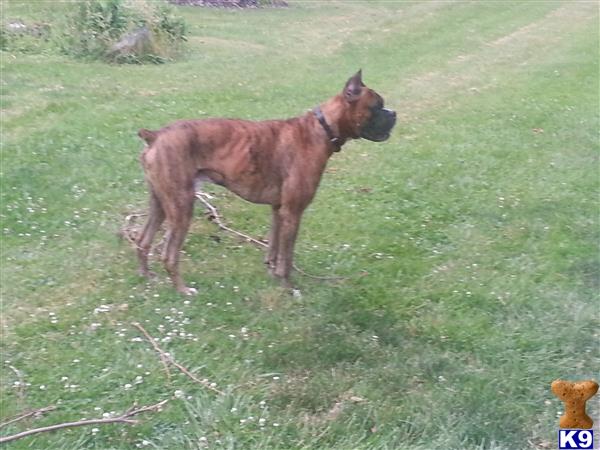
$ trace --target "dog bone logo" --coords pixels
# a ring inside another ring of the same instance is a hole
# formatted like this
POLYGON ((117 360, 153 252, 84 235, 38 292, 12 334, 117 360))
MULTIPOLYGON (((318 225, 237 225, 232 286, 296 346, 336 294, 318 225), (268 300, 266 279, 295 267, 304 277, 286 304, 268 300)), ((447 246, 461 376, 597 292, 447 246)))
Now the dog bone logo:
POLYGON ((565 413, 560 417, 559 424, 560 428, 579 429, 590 429, 593 425, 593 421, 586 413, 585 405, 588 400, 595 395, 598 390, 599 386, 595 381, 589 380, 578 382, 572 382, 558 379, 552 382, 551 389, 555 396, 565 403, 565 413))

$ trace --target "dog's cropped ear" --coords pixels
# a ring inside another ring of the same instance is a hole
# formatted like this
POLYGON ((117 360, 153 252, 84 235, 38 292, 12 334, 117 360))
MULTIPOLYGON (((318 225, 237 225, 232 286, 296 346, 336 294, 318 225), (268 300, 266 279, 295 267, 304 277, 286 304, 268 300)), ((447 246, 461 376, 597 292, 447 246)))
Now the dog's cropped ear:
POLYGON ((362 68, 353 76, 348 80, 344 88, 343 94, 345 99, 350 103, 357 101, 360 96, 362 88, 365 86, 362 81, 362 68))

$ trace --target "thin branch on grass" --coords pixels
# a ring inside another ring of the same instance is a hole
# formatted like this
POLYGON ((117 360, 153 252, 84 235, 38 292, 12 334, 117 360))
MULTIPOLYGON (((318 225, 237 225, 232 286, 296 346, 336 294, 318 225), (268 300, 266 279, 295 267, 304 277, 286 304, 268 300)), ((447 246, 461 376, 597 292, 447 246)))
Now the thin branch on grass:
POLYGON ((161 349, 153 338, 149 334, 139 323, 136 322, 131 324, 138 329, 152 345, 157 353, 159 354, 161 362, 162 363, 169 383, 171 383, 171 374, 169 368, 169 358, 165 352, 161 349))
POLYGON ((345 280, 349 278, 348 276, 321 276, 310 274, 305 271, 301 269, 294 263, 293 264, 293 268, 300 274, 309 278, 326 281, 341 281, 345 280))
POLYGON ((136 218, 148 216, 147 215, 146 213, 132 213, 128 215, 127 215, 125 219, 125 222, 128 223, 132 223, 136 218))
POLYGON ((205 198, 206 194, 199 191, 195 193, 195 197, 203 203, 210 213, 209 220, 217 224, 217 226, 221 229, 238 236, 241 237, 247 241, 253 243, 262 247, 267 248, 268 244, 243 233, 233 229, 225 225, 217 209, 205 198))
POLYGON ((33 416, 38 417, 44 414, 44 413, 52 411, 56 409, 56 406, 49 406, 33 410, 22 414, 14 418, 0 424, 0 429, 14 423, 33 416))
MULTIPOLYGON (((138 235, 138 230, 135 226, 136 219, 147 216, 147 213, 130 213, 125 218, 125 225, 121 228, 117 234, 122 238, 128 241, 134 248, 139 249, 141 248, 137 245, 138 235)), ((166 239, 166 236, 163 236, 159 242, 153 247, 153 252, 160 253, 166 239)))
POLYGON ((191 372, 187 368, 183 366, 173 359, 171 355, 165 352, 160 348, 156 342, 139 323, 135 322, 131 324, 140 331, 146 338, 151 344, 159 355, 164 365, 171 364, 195 382, 212 391, 221 395, 225 393, 221 391, 213 386, 208 382, 206 380, 202 380, 198 378, 191 372))
POLYGON ((39 433, 54 431, 60 429, 77 427, 91 425, 98 425, 116 423, 137 424, 139 421, 130 418, 145 412, 154 412, 159 411, 162 406, 169 401, 166 399, 153 405, 145 406, 138 408, 134 406, 120 416, 109 418, 84 420, 73 422, 62 423, 28 430, 12 435, 0 437, 0 444, 9 442, 39 433))
MULTIPOLYGON (((248 242, 251 242, 264 248, 268 248, 268 244, 264 242, 226 226, 216 207, 215 207, 205 198, 206 194, 198 190, 195 195, 197 199, 201 201, 210 212, 209 220, 217 224, 218 227, 223 230, 243 238, 248 242)), ((310 274, 301 269, 294 263, 293 268, 301 274, 307 277, 320 280, 343 280, 349 277, 337 276, 318 276, 310 274)))
POLYGON ((134 228, 135 219, 146 216, 148 215, 144 213, 130 213, 125 218, 125 224, 121 228, 117 234, 120 237, 128 241, 134 248, 139 249, 139 247, 137 244, 137 231, 135 227, 134 228))

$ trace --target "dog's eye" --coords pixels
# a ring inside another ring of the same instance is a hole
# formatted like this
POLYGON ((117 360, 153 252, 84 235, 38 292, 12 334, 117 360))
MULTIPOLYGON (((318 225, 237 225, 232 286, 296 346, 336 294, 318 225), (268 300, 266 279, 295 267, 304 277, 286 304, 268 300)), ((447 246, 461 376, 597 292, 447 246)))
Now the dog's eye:
POLYGON ((374 106, 371 108, 373 111, 380 110, 384 108, 384 103, 383 99, 378 99, 374 106))

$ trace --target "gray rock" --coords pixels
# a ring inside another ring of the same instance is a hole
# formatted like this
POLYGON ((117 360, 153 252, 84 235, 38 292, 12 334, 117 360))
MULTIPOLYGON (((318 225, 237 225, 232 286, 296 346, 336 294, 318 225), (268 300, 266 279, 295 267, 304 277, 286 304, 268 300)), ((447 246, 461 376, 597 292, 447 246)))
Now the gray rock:
POLYGON ((143 27, 124 35, 119 41, 112 46, 109 53, 113 56, 119 56, 142 55, 151 51, 153 47, 152 33, 147 27, 143 27))

